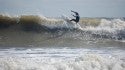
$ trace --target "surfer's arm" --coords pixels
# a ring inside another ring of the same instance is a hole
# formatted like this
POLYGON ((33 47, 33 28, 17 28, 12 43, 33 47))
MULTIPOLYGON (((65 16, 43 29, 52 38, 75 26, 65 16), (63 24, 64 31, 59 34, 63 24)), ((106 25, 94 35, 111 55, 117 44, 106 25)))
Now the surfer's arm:
POLYGON ((76 15, 77 12, 71 10, 71 12, 75 13, 76 15))
POLYGON ((71 10, 71 12, 76 13, 76 12, 71 10))

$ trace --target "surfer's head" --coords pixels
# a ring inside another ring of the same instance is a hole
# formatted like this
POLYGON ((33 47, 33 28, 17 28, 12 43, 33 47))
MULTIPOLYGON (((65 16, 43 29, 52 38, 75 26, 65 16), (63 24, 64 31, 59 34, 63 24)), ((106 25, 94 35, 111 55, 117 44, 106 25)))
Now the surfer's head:
POLYGON ((77 12, 74 14, 79 15, 77 12))

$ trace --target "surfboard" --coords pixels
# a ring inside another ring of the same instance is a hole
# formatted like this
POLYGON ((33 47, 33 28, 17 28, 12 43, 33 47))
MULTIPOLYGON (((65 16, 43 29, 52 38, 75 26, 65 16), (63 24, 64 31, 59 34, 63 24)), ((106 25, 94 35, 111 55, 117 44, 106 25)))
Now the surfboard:
POLYGON ((77 23, 78 24, 74 23, 76 22, 70 21, 72 19, 65 15, 62 15, 62 19, 66 22, 66 26, 73 29, 74 28, 82 30, 82 27, 77 23))

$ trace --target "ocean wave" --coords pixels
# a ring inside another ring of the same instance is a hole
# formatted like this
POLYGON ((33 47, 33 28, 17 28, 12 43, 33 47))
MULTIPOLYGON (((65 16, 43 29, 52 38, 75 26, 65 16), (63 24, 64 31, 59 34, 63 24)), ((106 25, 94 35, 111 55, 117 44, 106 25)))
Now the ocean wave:
MULTIPOLYGON (((67 24, 66 21, 65 21, 61 18, 48 18, 43 16, 33 15, 26 15, 16 16, 0 15, 0 30, 2 31, 4 29, 9 30, 7 31, 12 30, 16 30, 27 31, 41 33, 45 32, 57 34, 56 35, 63 33, 61 34, 66 34, 67 30, 69 32, 67 33, 72 33, 72 36, 76 35, 77 32, 77 36, 79 37, 83 36, 82 37, 88 36, 94 38, 104 38, 108 39, 123 40, 125 39, 125 23, 124 18, 81 18, 79 24, 81 25, 82 29, 82 30, 77 28, 68 26, 68 28, 66 24, 67 24)), ((67 34, 70 35, 71 37, 71 34, 67 34)))

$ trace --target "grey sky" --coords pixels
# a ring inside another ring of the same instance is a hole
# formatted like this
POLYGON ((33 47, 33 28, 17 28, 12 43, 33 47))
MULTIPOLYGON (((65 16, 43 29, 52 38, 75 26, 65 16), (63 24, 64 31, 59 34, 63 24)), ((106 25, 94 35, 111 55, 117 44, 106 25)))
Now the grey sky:
POLYGON ((125 17, 125 0, 0 0, 0 13, 17 14, 15 15, 26 14, 41 14, 45 16, 52 17, 59 17, 63 14, 69 15, 71 14, 70 10, 78 11, 81 17, 125 17))

